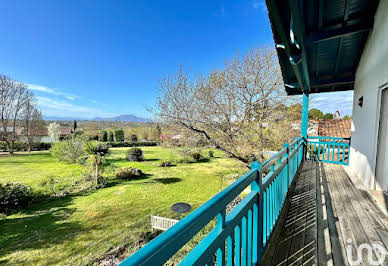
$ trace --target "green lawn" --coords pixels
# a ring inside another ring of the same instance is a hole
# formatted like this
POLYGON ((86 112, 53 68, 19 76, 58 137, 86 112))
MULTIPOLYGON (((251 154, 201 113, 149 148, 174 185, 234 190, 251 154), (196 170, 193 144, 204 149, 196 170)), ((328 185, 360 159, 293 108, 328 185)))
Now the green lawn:
MULTIPOLYGON (((37 203, 18 213, 0 219, 0 264, 19 264, 42 265, 52 264, 71 265, 83 265, 95 262, 115 248, 124 246, 128 247, 125 253, 129 254, 135 243, 139 241, 140 235, 150 231, 149 215, 156 214, 168 217, 175 217, 169 208, 174 202, 189 202, 195 209, 220 190, 220 177, 243 173, 246 169, 237 161, 223 157, 220 153, 216 152, 216 157, 207 162, 182 164, 172 167, 163 168, 155 166, 158 161, 178 159, 180 155, 174 150, 160 147, 144 147, 145 162, 128 162, 124 160, 126 148, 113 148, 107 162, 107 172, 103 175, 110 180, 109 187, 91 192, 87 192, 41 203, 37 203), (114 169, 123 166, 139 167, 147 175, 140 179, 130 181, 114 180, 114 169)), ((29 185, 34 189, 42 189, 41 182, 53 176, 58 182, 71 183, 81 178, 82 166, 56 162, 47 152, 28 155, 21 155, 10 157, 0 157, 0 182, 17 181, 29 185)))

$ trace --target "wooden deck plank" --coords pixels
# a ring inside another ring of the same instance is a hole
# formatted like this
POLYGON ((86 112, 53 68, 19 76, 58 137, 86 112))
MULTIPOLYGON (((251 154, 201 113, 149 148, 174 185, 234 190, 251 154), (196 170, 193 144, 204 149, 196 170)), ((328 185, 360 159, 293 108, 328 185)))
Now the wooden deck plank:
POLYGON ((318 183, 316 187, 317 191, 317 226, 319 230, 317 230, 317 261, 326 262, 326 265, 333 265, 333 257, 332 246, 330 236, 330 232, 328 220, 328 215, 329 209, 327 205, 328 204, 326 192, 326 189, 323 183, 323 178, 320 169, 320 167, 316 167, 316 171, 317 179, 318 183))
MULTIPOLYGON (((349 265, 348 261, 343 258, 346 258, 346 253, 344 243, 340 240, 341 234, 341 230, 338 218, 337 219, 338 215, 331 196, 329 196, 336 192, 331 192, 330 188, 328 184, 326 174, 324 170, 324 166, 323 163, 319 163, 318 167, 319 171, 320 179, 322 183, 322 189, 324 190, 324 194, 326 202, 327 218, 327 222, 329 230, 330 244, 332 249, 331 254, 327 253, 326 257, 318 257, 319 261, 325 261, 330 264, 330 255, 332 256, 334 265, 349 265)), ((323 249, 323 247, 320 248, 323 249)))
MULTIPOLYGON (((349 194, 348 193, 346 186, 343 181, 345 177, 344 176, 341 167, 336 167, 334 168, 331 164, 327 167, 333 167, 335 172, 336 180, 340 190, 342 198, 346 207, 345 210, 347 214, 348 220, 351 225, 352 230, 355 237, 355 243, 357 247, 363 244, 370 244, 368 236, 364 230, 364 226, 363 226, 361 218, 362 214, 362 210, 355 207, 357 203, 353 195, 349 194)), ((363 249, 363 259, 364 265, 371 265, 368 260, 368 254, 366 249, 363 249)), ((374 260, 377 260, 374 251, 372 255, 374 260)), ((345 238, 345 243, 347 240, 345 238)))
MULTIPOLYGON (((351 239, 352 241, 351 245, 352 249, 352 257, 354 262, 357 258, 356 256, 357 252, 356 253, 355 237, 351 229, 351 225, 349 224, 345 209, 344 203, 338 185, 336 181, 336 177, 332 171, 328 170, 324 166, 323 170, 325 173, 328 184, 330 188, 330 197, 331 197, 335 207, 339 226, 341 234, 340 240, 342 244, 341 245, 344 249, 346 244, 346 240, 351 239)), ((346 255, 344 259, 349 264, 350 264, 347 259, 347 253, 346 248, 345 253, 346 255)))
MULTIPOLYGON (((386 244, 388 241, 388 232, 381 230, 375 230, 380 228, 381 224, 376 224, 376 219, 371 217, 370 213, 366 210, 370 207, 366 204, 365 199, 361 195, 359 191, 353 185, 350 179, 347 175, 343 168, 339 169, 341 173, 343 185, 349 196, 354 209, 357 210, 357 215, 360 221, 368 240, 370 244, 376 243, 383 246, 384 248, 388 250, 388 246, 386 244)), ((384 265, 388 265, 388 256, 386 256, 385 263, 384 265)), ((374 252, 376 257, 380 256, 374 252)), ((373 213, 376 215, 377 213, 373 213)))
MULTIPOLYGON (((270 261, 262 265, 350 265, 347 256, 347 248, 350 242, 352 260, 357 261, 357 247, 363 243, 376 244, 387 247, 388 243, 388 218, 381 213, 364 191, 357 189, 341 166, 306 161, 298 176, 295 180, 295 186, 287 197, 287 209, 283 212, 279 224, 281 228, 275 228, 277 232, 271 240, 274 245, 271 250, 270 261)), ((367 259, 367 250, 363 250, 363 260, 360 265, 371 265, 367 259)), ((372 253, 374 261, 379 257, 379 253, 372 253)), ((388 265, 388 257, 383 265, 388 265)))

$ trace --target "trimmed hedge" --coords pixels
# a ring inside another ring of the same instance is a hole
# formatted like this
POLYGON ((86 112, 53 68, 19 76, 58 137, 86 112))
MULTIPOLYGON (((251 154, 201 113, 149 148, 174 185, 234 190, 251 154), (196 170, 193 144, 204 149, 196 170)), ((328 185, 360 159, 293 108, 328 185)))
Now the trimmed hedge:
POLYGON ((144 174, 140 169, 128 167, 122 167, 124 168, 120 168, 116 173, 116 177, 120 179, 130 179, 139 177, 143 175, 144 174))
POLYGON ((108 145, 112 147, 131 147, 148 146, 156 146, 159 144, 156 142, 152 141, 149 141, 145 142, 108 142, 108 145))
MULTIPOLYGON (((33 144, 32 150, 35 151, 48 150, 51 148, 52 144, 50 143, 37 143, 33 144)), ((14 151, 28 151, 28 143, 22 142, 15 142, 14 145, 14 151)), ((0 141, 0 151, 3 152, 7 152, 8 150, 7 145, 5 141, 0 141)))
POLYGON ((141 149, 139 148, 132 148, 128 150, 126 156, 127 160, 130 161, 139 162, 144 160, 143 153, 141 149))

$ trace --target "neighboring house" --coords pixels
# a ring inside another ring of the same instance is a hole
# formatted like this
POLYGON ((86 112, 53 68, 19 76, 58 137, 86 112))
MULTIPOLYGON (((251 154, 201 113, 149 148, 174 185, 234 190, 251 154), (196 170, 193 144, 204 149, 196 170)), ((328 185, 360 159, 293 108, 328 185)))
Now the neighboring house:
MULTIPOLYGON (((4 141, 4 137, 2 135, 3 131, 4 133, 4 129, 1 123, 0 125, 0 141, 4 141)), ((20 135, 23 129, 22 127, 18 126, 16 126, 15 129, 16 134, 19 135, 20 135)), ((10 133, 13 132, 14 127, 12 126, 7 126, 6 131, 6 132, 10 133)))
MULTIPOLYGON (((45 128, 40 131, 33 134, 36 136, 40 136, 40 142, 45 143, 50 143, 55 142, 53 138, 49 136, 48 129, 49 128, 45 128)), ((17 126, 16 129, 16 133, 18 137, 18 140, 22 142, 27 142, 27 137, 25 136, 25 132, 23 127, 17 126)), ((67 127, 62 127, 60 133, 60 138, 63 138, 72 134, 72 129, 67 127)), ((11 126, 7 128, 7 132, 11 132, 13 131, 13 127, 11 126)), ((2 127, 0 129, 0 133, 4 131, 2 127)), ((2 137, 0 135, 0 141, 3 141, 2 137)))
MULTIPOLYGON (((54 140, 53 138, 49 136, 48 129, 49 128, 45 128, 45 129, 42 133, 42 135, 41 142, 46 143, 50 143, 54 142, 54 140)), ((72 129, 67 127, 65 127, 60 129, 60 138, 63 138, 72 134, 72 129)))
POLYGON ((179 134, 165 134, 163 135, 164 134, 160 135, 160 140, 163 141, 167 141, 171 140, 178 141, 181 137, 181 135, 179 134))
POLYGON ((181 135, 179 134, 175 135, 170 138, 174 140, 179 140, 181 137, 181 135))
MULTIPOLYGON (((313 120, 309 120, 308 129, 307 131, 309 136, 317 136, 318 134, 318 127, 319 121, 313 120)), ((300 131, 301 129, 301 120, 295 120, 291 122, 291 126, 293 130, 300 131)))
POLYGON ((351 126, 352 120, 348 119, 332 119, 330 120, 322 120, 319 122, 318 131, 318 135, 321 136, 333 137, 346 138, 350 138, 351 136, 351 126))

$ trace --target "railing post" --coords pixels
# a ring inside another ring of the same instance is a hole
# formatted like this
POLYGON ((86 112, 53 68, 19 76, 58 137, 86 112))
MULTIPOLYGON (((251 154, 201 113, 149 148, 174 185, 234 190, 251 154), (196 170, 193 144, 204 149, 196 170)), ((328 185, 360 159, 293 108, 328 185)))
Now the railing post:
POLYGON ((309 99, 309 92, 307 91, 303 91, 303 99, 302 112, 301 131, 301 136, 305 138, 307 138, 308 124, 308 117, 309 99))
MULTIPOLYGON (((299 152, 298 150, 295 154, 296 158, 296 170, 295 170, 296 172, 299 166, 299 152)), ((294 140, 295 140, 295 143, 293 149, 294 150, 298 147, 298 143, 297 140, 300 139, 296 137, 294 140)))
POLYGON ((257 170, 257 176, 256 181, 251 184, 251 190, 258 192, 258 202, 255 203, 253 207, 253 241, 252 250, 253 248, 252 257, 252 265, 261 265, 261 260, 263 252, 263 202, 262 179, 262 175, 260 171, 261 167, 261 163, 257 161, 251 162, 251 169, 257 170))
POLYGON ((289 180, 289 145, 290 144, 286 143, 284 144, 284 148, 286 148, 286 152, 285 157, 287 161, 286 165, 287 169, 287 190, 288 192, 289 180))

